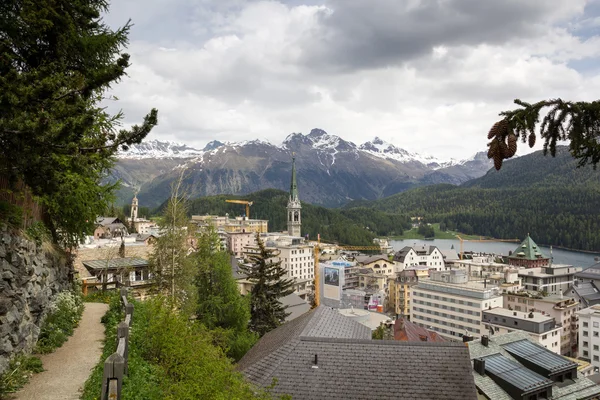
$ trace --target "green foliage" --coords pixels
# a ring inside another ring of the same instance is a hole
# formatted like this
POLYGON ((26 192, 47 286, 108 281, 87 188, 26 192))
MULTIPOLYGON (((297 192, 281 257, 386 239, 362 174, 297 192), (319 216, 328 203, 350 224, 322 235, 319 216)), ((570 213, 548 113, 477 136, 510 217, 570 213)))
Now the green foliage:
POLYGON ((274 250, 266 248, 258 233, 257 232, 256 237, 258 247, 258 251, 247 255, 251 265, 241 265, 240 270, 246 274, 248 279, 253 285, 250 296, 251 314, 251 318, 249 326, 251 330, 261 336, 282 324, 288 315, 285 310, 279 299, 293 293, 293 280, 283 278, 288 274, 281 266, 281 261, 274 261, 273 258, 279 254, 274 250))
POLYGON ((42 222, 36 221, 29 226, 26 230, 25 233, 28 238, 35 242, 39 247, 43 242, 51 240, 51 235, 47 228, 42 222))
POLYGON ((425 223, 421 223, 418 228, 417 231, 419 235, 421 235, 426 238, 431 238, 435 236, 435 232, 433 226, 429 225, 425 223))
POLYGON ((84 307, 82 297, 79 293, 71 291, 64 291, 59 293, 48 308, 48 314, 41 327, 40 333, 35 351, 42 354, 51 353, 57 348, 62 346, 73 333, 74 329, 78 324, 82 316, 84 307))
POLYGON ((197 299, 198 303, 196 313, 197 320, 203 324, 222 340, 218 342, 232 359, 239 360, 250 349, 257 339, 256 335, 248 331, 248 322, 250 318, 250 306, 248 298, 241 296, 232 272, 229 255, 225 252, 219 250, 219 238, 215 230, 211 227, 198 236, 197 252, 191 254, 190 257, 198 272, 195 281, 198 293, 197 299))
POLYGON ((426 221, 437 221, 445 224, 448 229, 466 233, 505 239, 524 238, 529 232, 537 243, 591 251, 600 249, 600 215, 596 212, 600 206, 600 187, 542 187, 493 189, 460 187, 449 185, 435 185, 415 189, 373 202, 373 206, 379 210, 411 215, 423 215, 426 221))
POLYGON ((38 357, 25 355, 18 355, 11 360, 7 369, 0 377, 0 398, 17 391, 21 388, 28 382, 31 375, 37 373, 44 371, 42 363, 38 357))
POLYGON ((100 184, 101 179, 111 168, 117 151, 135 143, 140 143, 157 123, 157 111, 153 110, 145 117, 142 125, 127 129, 118 129, 122 114, 110 115, 102 102, 108 89, 122 78, 129 63, 129 56, 121 51, 127 43, 130 23, 114 31, 101 19, 101 14, 108 12, 108 2, 104 0, 6 0, 0 7, 0 25, 3 33, 0 43, 0 133, 0 173, 13 181, 20 179, 29 187, 45 211, 45 222, 56 241, 70 247, 75 246, 81 238, 92 232, 96 216, 102 214, 110 203, 115 186, 100 184))
MULTIPOLYGON (((308 234, 310 238, 315 239, 319 233, 323 241, 352 245, 371 245, 373 238, 377 236, 398 235, 402 234, 403 230, 410 228, 410 221, 404 216, 385 213, 377 210, 367 208, 342 210, 324 208, 306 203, 302 203, 302 234, 308 234)), ((241 215, 244 211, 242 206, 225 202, 226 199, 246 199, 254 202, 250 212, 252 218, 268 219, 270 231, 280 231, 287 230, 286 208, 289 196, 287 192, 274 189, 268 189, 242 196, 224 195, 210 196, 199 198, 190 202, 189 210, 191 214, 199 215, 210 214, 224 215, 228 212, 230 216, 241 215)))
POLYGON ((23 221, 23 209, 18 206, 2 200, 0 200, 0 222, 6 223, 9 227, 16 228, 21 228, 23 221))
MULTIPOLYGON (((219 347, 214 346, 215 338, 201 323, 190 321, 186 316, 174 310, 166 299, 159 296, 145 302, 133 302, 135 307, 133 323, 131 330, 129 360, 129 375, 124 379, 123 398, 128 399, 152 400, 173 399, 265 399, 271 398, 247 384, 241 374, 235 371, 232 364, 219 347)), ((86 383, 82 399, 87 400, 98 399, 101 389, 103 360, 116 349, 116 325, 122 317, 117 296, 105 318, 107 338, 102 359, 86 383)))
POLYGON ((187 215, 188 205, 181 188, 182 176, 173 185, 170 198, 163 212, 163 217, 160 222, 161 234, 154 245, 154 250, 150 257, 150 267, 154 277, 155 288, 161 293, 169 293, 171 300, 175 306, 185 309, 189 312, 194 307, 195 301, 195 291, 193 287, 193 281, 195 274, 194 268, 188 255, 188 250, 190 246, 188 242, 188 232, 191 232, 192 226, 188 227, 189 219, 187 215))
POLYGON ((111 291, 100 291, 96 290, 96 291, 89 292, 86 296, 83 297, 84 302, 95 303, 100 303, 109 304, 113 294, 111 291))

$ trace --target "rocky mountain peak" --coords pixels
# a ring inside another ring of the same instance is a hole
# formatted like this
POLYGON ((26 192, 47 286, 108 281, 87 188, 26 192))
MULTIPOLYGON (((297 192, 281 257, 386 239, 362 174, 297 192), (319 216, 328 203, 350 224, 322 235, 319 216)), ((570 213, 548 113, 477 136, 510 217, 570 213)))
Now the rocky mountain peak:
POLYGON ((213 140, 206 144, 206 145, 203 149, 203 151, 209 151, 214 150, 220 147, 225 145, 226 144, 217 140, 213 140))

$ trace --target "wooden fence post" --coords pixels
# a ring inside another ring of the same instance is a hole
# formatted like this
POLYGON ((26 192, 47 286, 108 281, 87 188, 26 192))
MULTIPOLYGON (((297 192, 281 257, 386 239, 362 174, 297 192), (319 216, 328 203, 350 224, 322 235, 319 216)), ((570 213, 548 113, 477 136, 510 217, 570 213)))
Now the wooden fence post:
POLYGON ((125 338, 125 344, 123 353, 124 365, 124 372, 127 376, 128 372, 128 345, 129 329, 129 325, 123 321, 118 324, 117 333, 117 343, 121 338, 125 338))
POLYGON ((101 400, 121 400, 121 392, 124 373, 125 365, 124 358, 117 353, 113 353, 105 360, 103 378, 101 400))
POLYGON ((129 321, 129 326, 131 326, 132 322, 134 307, 135 306, 131 303, 129 303, 125 306, 126 314, 130 316, 129 321))

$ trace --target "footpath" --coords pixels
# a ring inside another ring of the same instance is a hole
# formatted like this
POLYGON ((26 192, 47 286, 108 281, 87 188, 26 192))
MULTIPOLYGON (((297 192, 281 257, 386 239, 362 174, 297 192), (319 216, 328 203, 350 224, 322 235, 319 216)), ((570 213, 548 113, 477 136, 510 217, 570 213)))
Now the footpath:
POLYGON ((19 400, 76 400, 80 398, 81 391, 92 370, 99 360, 102 354, 102 342, 104 338, 104 327, 101 323, 101 319, 108 309, 108 305, 100 303, 85 303, 85 309, 79 325, 65 344, 53 353, 40 356, 45 371, 32 376, 30 382, 10 399, 19 400))

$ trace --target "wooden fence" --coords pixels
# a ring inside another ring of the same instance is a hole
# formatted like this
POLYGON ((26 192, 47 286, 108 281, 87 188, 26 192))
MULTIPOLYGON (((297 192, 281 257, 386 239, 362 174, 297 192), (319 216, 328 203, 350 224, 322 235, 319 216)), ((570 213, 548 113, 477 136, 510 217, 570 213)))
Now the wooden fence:
POLYGON ((29 188, 20 180, 12 184, 6 176, 0 176, 0 200, 4 201, 22 208, 23 212, 22 218, 23 224, 22 228, 25 229, 32 225, 35 221, 42 221, 43 208, 35 199, 29 188))
POLYGON ((127 290, 123 288, 119 290, 121 301, 125 310, 125 317, 124 321, 120 322, 117 328, 117 350, 106 359, 104 363, 104 369, 102 387, 101 400, 121 400, 121 394, 123 377, 128 374, 128 346, 129 330, 131 326, 134 308, 133 304, 129 303, 127 299, 127 290))

